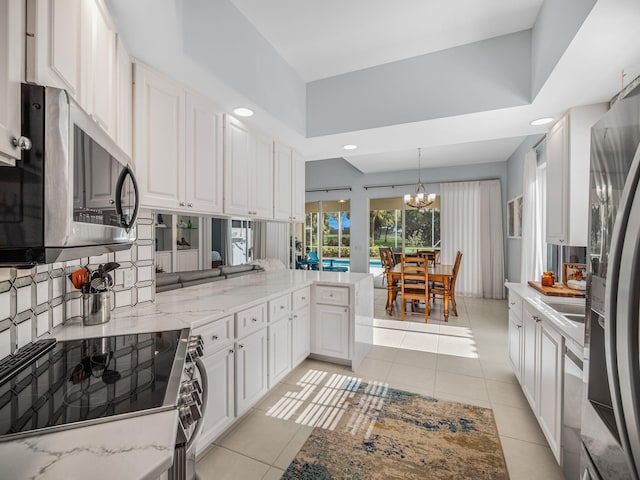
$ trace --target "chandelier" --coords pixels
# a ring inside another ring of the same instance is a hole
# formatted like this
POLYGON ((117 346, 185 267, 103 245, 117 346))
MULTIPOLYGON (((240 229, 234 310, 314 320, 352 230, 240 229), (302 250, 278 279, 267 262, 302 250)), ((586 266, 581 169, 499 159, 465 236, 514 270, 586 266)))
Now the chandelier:
POLYGON ((415 208, 420 209, 425 208, 434 203, 436 196, 435 194, 426 194, 425 189, 421 181, 421 148, 418 148, 418 175, 419 173, 418 184, 414 195, 406 194, 404 197, 404 201, 406 205, 415 208))

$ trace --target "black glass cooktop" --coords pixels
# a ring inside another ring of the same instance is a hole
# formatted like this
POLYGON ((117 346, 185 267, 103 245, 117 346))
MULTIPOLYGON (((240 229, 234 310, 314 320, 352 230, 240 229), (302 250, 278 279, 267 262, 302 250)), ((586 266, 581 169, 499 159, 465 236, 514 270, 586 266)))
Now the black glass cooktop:
POLYGON ((178 388, 182 365, 178 365, 178 377, 176 386, 176 371, 171 375, 181 339, 188 338, 188 330, 168 331, 57 342, 54 347, 12 375, 0 385, 0 441, 12 438, 17 434, 86 421, 99 421, 116 415, 138 413, 145 410, 174 405, 176 398, 165 398, 178 388))

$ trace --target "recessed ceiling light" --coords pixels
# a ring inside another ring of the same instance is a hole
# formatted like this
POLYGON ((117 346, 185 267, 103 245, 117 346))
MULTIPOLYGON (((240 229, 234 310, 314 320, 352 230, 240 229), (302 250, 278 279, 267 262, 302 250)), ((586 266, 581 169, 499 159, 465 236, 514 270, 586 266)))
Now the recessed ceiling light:
POLYGON ((233 113, 239 116, 244 117, 250 117, 254 115, 254 111, 248 108, 244 107, 237 107, 233 109, 233 113))
POLYGON ((342 147, 346 150, 354 150, 358 148, 357 145, 349 144, 345 145, 342 147))
POLYGON ((550 117, 544 117, 531 121, 530 123, 531 125, 536 126, 545 125, 550 123, 554 121, 554 118, 550 117))

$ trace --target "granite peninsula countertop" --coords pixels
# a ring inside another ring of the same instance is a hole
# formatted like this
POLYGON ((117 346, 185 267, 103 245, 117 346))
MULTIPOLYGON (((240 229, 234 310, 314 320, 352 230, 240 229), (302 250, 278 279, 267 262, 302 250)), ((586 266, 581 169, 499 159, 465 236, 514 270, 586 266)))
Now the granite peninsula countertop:
MULTIPOLYGON (((156 479, 171 466, 178 421, 177 410, 149 414, 0 443, 0 478, 23 479, 52 479, 69 480, 90 478, 94 480, 133 479, 156 479)), ((61 340, 66 340, 196 327, 317 282, 332 285, 354 285, 357 293, 359 281, 369 278, 371 274, 290 270, 282 270, 259 273, 156 294, 155 302, 113 311, 110 323, 96 326, 83 326, 80 318, 72 319, 49 335, 61 340)))

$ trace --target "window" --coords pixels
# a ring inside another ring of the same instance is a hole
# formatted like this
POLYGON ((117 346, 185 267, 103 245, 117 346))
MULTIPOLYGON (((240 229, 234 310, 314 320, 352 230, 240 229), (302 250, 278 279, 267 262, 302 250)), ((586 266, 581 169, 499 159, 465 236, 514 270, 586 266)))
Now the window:
POLYGON ((330 269, 337 269, 350 268, 350 226, 351 220, 349 199, 332 201, 310 202, 306 204, 306 215, 304 237, 304 256, 308 258, 309 252, 314 252, 322 260, 317 268, 330 269))

